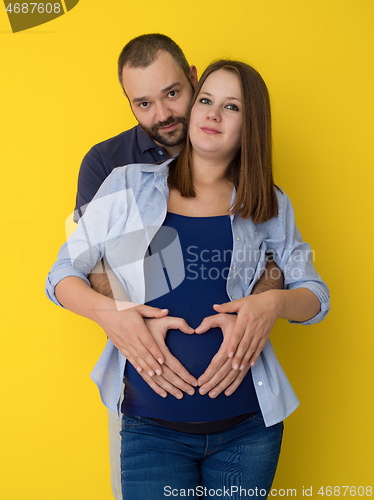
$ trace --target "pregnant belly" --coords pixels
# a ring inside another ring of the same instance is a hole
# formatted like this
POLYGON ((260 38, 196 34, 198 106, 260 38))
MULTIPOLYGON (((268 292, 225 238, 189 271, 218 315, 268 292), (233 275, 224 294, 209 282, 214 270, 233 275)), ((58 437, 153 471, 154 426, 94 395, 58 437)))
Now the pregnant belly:
POLYGON ((214 328, 202 334, 186 334, 178 330, 169 330, 167 334, 165 342, 170 351, 185 367, 193 376, 197 378, 202 375, 219 349, 223 339, 223 335, 220 328, 214 328))
MULTIPOLYGON (((258 405, 250 371, 244 378, 237 390, 228 398, 222 393, 215 398, 211 398, 207 395, 201 395, 197 389, 192 396, 186 394, 182 399, 178 399, 169 394, 165 398, 161 398, 148 384, 130 363, 126 363, 125 374, 125 397, 122 407, 122 411, 131 415, 140 415, 152 418, 182 422, 204 422, 214 420, 221 420, 234 416, 257 411, 258 405)), ((222 344, 223 336, 221 329, 215 328, 203 334, 185 334, 176 329, 168 331, 165 341, 170 351, 193 376, 198 378, 203 374, 222 344)))

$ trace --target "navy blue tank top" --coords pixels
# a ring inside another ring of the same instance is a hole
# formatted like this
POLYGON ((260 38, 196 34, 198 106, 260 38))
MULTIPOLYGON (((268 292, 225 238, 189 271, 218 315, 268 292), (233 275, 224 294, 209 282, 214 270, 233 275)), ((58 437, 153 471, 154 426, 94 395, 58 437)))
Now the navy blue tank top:
MULTIPOLYGON (((226 216, 206 217, 189 217, 168 213, 163 225, 152 241, 145 262, 145 276, 147 304, 156 307, 169 309, 170 316, 181 317, 193 328, 197 327, 205 317, 215 314, 212 304, 230 301, 225 288, 231 260, 233 244, 230 218, 226 216)), ((220 395, 213 399, 206 395, 200 395, 196 389, 193 396, 185 394, 181 401, 168 394, 167 398, 162 398, 154 392, 131 365, 127 362, 125 370, 125 398, 122 405, 123 413, 177 422, 202 422, 220 420, 260 410, 250 370, 237 390, 230 396, 220 395)), ((213 328, 203 334, 185 334, 178 330, 169 330, 166 337, 166 343, 171 352, 196 379, 204 372, 221 345, 223 338, 221 328, 213 328)))

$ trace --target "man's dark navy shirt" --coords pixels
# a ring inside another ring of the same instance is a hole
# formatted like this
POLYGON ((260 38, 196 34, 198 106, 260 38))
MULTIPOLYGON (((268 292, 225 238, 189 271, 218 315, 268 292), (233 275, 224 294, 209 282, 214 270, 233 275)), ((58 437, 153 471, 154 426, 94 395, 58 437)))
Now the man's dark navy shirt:
POLYGON ((133 128, 105 141, 93 146, 83 159, 78 178, 78 187, 74 219, 76 222, 84 212, 85 207, 92 199, 105 179, 112 171, 116 167, 134 163, 155 163, 166 160, 170 157, 164 149, 153 142, 139 124, 133 128))

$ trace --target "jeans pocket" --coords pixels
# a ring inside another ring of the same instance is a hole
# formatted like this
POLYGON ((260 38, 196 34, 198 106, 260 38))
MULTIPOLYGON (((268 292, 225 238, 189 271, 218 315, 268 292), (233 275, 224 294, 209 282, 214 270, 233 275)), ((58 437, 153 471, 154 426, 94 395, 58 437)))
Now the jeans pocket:
POLYGON ((260 410, 249 417, 249 420, 253 420, 252 421, 264 424, 264 419, 260 410))
POLYGON ((145 422, 143 418, 138 416, 133 415, 123 414, 122 417, 122 429, 128 429, 133 428, 131 429, 143 427, 149 423, 145 422))

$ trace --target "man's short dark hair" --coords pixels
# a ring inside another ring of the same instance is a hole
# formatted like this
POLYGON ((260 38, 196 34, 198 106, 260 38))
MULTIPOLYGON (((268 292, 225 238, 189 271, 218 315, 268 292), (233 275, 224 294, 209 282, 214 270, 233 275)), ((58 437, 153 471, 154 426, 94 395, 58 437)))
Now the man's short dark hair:
POLYGON ((190 70, 188 63, 181 49, 172 39, 165 35, 154 33, 139 36, 128 42, 122 50, 118 60, 118 78, 123 88, 122 75, 123 66, 128 66, 132 68, 147 67, 153 63, 157 58, 160 51, 168 52, 183 71, 188 81, 191 83, 190 70))

